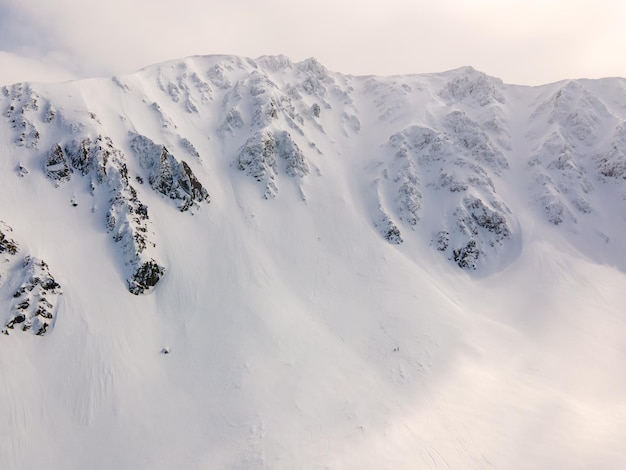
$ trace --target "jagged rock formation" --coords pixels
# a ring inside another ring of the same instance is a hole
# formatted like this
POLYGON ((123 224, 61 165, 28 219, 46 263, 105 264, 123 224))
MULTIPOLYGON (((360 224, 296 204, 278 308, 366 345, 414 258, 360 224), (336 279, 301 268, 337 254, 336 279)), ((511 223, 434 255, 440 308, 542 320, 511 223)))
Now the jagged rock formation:
POLYGON ((0 221, 0 293, 12 289, 11 293, 12 301, 1 333, 8 334, 12 330, 30 331, 39 336, 43 336, 53 327, 56 317, 58 298, 62 293, 61 287, 50 273, 48 265, 42 260, 28 255, 24 257, 20 263, 18 254, 19 250, 18 244, 4 233, 9 232, 13 229, 0 221))
POLYGON ((18 247, 17 243, 13 240, 7 237, 3 231, 11 230, 6 224, 0 223, 0 255, 16 255, 18 251, 18 247))
POLYGON ((70 180, 72 171, 68 163, 66 156, 61 147, 57 143, 51 150, 44 162, 44 171, 47 177, 53 181, 57 185, 70 180))
POLYGON ((192 206, 204 201, 209 202, 209 194, 196 177, 189 166, 185 161, 179 162, 164 146, 156 144, 146 136, 134 134, 131 138, 130 144, 143 169, 147 172, 149 184, 153 189, 176 202, 180 212, 188 211, 192 206))
POLYGON ((476 269, 479 265, 480 259, 489 250, 497 252, 504 242, 512 235, 505 216, 506 209, 496 203, 494 208, 488 206, 480 199, 473 196, 468 196, 463 198, 461 205, 452 213, 445 230, 439 231, 434 240, 439 251, 450 253, 453 260, 462 268, 476 269))
POLYGON ((129 292, 139 295, 155 285, 164 273, 164 269, 145 250, 156 245, 150 239, 148 207, 139 200, 136 189, 130 184, 126 159, 122 152, 114 146, 111 138, 98 135, 93 141, 90 137, 71 140, 63 145, 55 144, 44 162, 45 174, 57 185, 69 181, 74 171, 91 180, 89 185, 92 196, 96 190, 103 191, 108 196, 109 206, 106 212, 106 230, 112 234, 114 241, 118 243, 123 254, 129 292))
POLYGON ((378 229, 381 234, 389 243, 394 244, 401 244, 403 241, 400 231, 396 225, 392 221, 382 208, 379 208, 380 212, 379 218, 375 221, 375 225, 378 229))
POLYGON ((49 267, 44 261, 34 257, 26 256, 23 261, 22 268, 20 274, 22 281, 13 295, 14 300, 9 319, 2 333, 8 334, 9 330, 19 328, 23 331, 31 331, 39 336, 43 336, 53 324, 55 320, 57 299, 61 292, 61 288, 49 271, 49 267))
MULTIPOLYGON (((470 68, 459 70, 441 86, 437 96, 444 100, 445 110, 437 120, 428 112, 408 126, 392 133, 384 146, 385 154, 392 156, 381 165, 381 179, 387 210, 385 215, 399 231, 404 226, 420 233, 420 225, 435 227, 430 233, 421 234, 431 238, 431 244, 461 268, 474 270, 484 264, 484 260, 498 256, 512 237, 513 216, 496 191, 495 181, 503 176, 510 166, 505 153, 511 149, 510 134, 505 130, 508 124, 502 109, 506 102, 503 83, 470 68), (436 201, 437 206, 444 204, 438 217, 434 221, 427 208, 436 201), (486 218, 497 221, 498 228, 480 222, 486 218)), ((366 92, 374 97, 379 120, 397 126, 412 109, 407 105, 411 96, 423 90, 428 85, 417 77, 413 82, 394 79, 387 83, 377 78, 368 78, 365 85, 366 92)), ((379 216, 375 215, 375 226, 382 227, 379 216)))
POLYGON ((156 245, 148 239, 149 232, 148 225, 149 218, 147 206, 139 201, 136 190, 129 184, 127 171, 114 173, 114 180, 112 181, 113 195, 110 201, 110 206, 106 214, 106 223, 107 231, 113 235, 113 239, 118 243, 125 259, 126 271, 126 277, 129 291, 134 294, 141 294, 156 284, 164 273, 164 268, 151 258, 147 249, 156 245))

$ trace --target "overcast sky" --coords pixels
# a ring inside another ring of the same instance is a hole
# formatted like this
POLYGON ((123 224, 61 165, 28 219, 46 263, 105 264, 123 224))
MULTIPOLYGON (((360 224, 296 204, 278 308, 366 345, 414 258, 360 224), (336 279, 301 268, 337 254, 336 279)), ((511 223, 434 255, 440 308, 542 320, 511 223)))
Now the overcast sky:
POLYGON ((569 78, 615 76, 626 77, 626 0, 269 0, 0 0, 0 85, 24 80, 53 81, 127 73, 156 62, 198 54, 234 54, 249 57, 282 53, 297 61, 313 55, 331 70, 347 73, 383 75, 445 71, 467 64, 510 83, 533 85, 569 78))

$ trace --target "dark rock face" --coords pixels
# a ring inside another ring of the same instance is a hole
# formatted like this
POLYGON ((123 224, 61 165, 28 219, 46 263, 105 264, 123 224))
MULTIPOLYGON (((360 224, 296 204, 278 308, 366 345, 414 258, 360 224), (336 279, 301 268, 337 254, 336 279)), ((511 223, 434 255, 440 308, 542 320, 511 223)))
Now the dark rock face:
POLYGON ((148 181, 151 187, 156 191, 176 202, 177 206, 182 213, 201 202, 210 202, 209 194, 194 174, 187 162, 183 161, 179 162, 164 146, 155 144, 150 138, 135 133, 131 138, 131 146, 141 165, 148 172, 148 181))
POLYGON ((3 330, 3 334, 9 334, 9 330, 20 329, 24 331, 30 331, 40 337, 49 332, 55 322, 58 298, 62 293, 61 287, 50 273, 48 265, 43 261, 34 257, 26 256, 17 272, 21 278, 21 282, 13 295, 13 302, 8 319, 3 330))
POLYGON ((123 154, 115 148, 110 138, 99 135, 93 141, 90 137, 70 140, 63 145, 55 144, 52 148, 48 156, 44 161, 45 174, 57 185, 62 182, 69 181, 74 171, 83 176, 92 178, 92 190, 96 184, 103 185, 107 176, 107 169, 110 165, 121 170, 124 159, 123 154))
POLYGON ((60 145, 56 144, 51 150, 44 162, 44 171, 47 177, 53 181, 56 185, 70 180, 72 172, 64 152, 60 145))
MULTIPOLYGON (((209 194, 194 174, 190 167, 185 161, 181 161, 184 176, 178 181, 184 193, 189 196, 189 201, 203 201, 210 202, 209 194)), ((190 203, 185 208, 181 208, 181 211, 188 210, 190 203)))
POLYGON ((277 170, 276 149, 276 143, 272 134, 268 133, 258 133, 250 137, 241 149, 237 160, 239 169, 246 172, 250 176, 256 179, 257 181, 266 183, 266 195, 269 191, 273 198, 278 189, 274 182, 277 170))
POLYGON ((394 225, 389 225, 386 229, 383 234, 386 240, 393 244, 399 244, 403 242, 398 227, 394 225))
POLYGON ((128 281, 128 288, 130 292, 136 295, 142 294, 147 290, 155 286, 164 274, 165 271, 163 267, 157 264, 153 259, 140 265, 128 281))
POLYGON ((403 243, 400 230, 393 222, 388 215, 384 210, 380 204, 378 209, 379 213, 378 219, 373 223, 385 240, 387 240, 391 244, 399 245, 399 244, 403 243))
POLYGON ((479 229, 483 229, 494 234, 493 243, 497 243, 510 236, 511 234, 508 226, 506 220, 501 213, 486 206, 481 199, 473 197, 468 197, 463 200, 463 204, 466 210, 462 213, 459 213, 459 220, 464 226, 465 230, 473 234, 477 234, 479 229))
POLYGON ((64 150, 73 168, 78 171, 84 176, 91 174, 98 184, 102 184, 107 176, 107 166, 111 158, 115 155, 119 161, 121 159, 119 153, 115 148, 110 138, 98 135, 93 141, 89 138, 71 141, 65 145, 64 150))
POLYGON ((476 245, 476 240, 470 240, 466 245, 458 249, 453 250, 453 259, 457 264, 460 268, 469 269, 476 269, 476 266, 480 252, 476 245))
POLYGON ((443 230, 437 233, 433 239, 433 243, 436 249, 441 252, 445 252, 448 248, 450 241, 450 235, 448 231, 443 230))
POLYGON ((148 227, 149 219, 147 206, 139 201, 136 190, 129 183, 126 171, 122 171, 114 195, 111 199, 110 206, 106 216, 107 229, 113 236, 114 241, 119 244, 120 249, 124 256, 127 269, 127 282, 129 291, 134 294, 141 294, 156 285, 165 269, 147 254, 147 250, 156 246, 149 238, 150 232, 148 227))
POLYGON ((10 239, 3 233, 0 228, 0 254, 16 255, 18 251, 18 246, 14 240, 10 239))
POLYGON ((461 206, 456 209, 452 219, 456 225, 454 232, 455 238, 452 242, 444 236, 439 236, 437 240, 437 246, 440 251, 445 251, 449 248, 448 243, 452 246, 451 258, 456 262, 459 267, 465 269, 477 269, 480 259, 490 247, 496 249, 507 239, 511 237, 511 232, 502 208, 495 204, 495 208, 489 207, 483 200, 469 195, 463 199, 461 206))

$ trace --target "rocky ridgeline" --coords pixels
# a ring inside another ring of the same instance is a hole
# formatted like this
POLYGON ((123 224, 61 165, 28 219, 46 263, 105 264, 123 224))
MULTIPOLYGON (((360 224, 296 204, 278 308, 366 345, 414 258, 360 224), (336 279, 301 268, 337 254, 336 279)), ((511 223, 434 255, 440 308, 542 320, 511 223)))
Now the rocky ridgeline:
POLYGON ((3 223, 0 223, 0 292, 5 293, 9 289, 12 299, 8 314, 3 320, 4 326, 1 333, 8 335, 11 330, 29 331, 41 337, 51 330, 56 320, 56 315, 58 300, 62 292, 61 287, 50 273, 48 265, 42 260, 31 256, 26 256, 20 260, 18 244, 6 235, 12 229, 3 223))
MULTIPOLYGON (((460 267, 466 269, 477 269, 488 258, 498 257, 512 235, 512 214, 497 194, 493 179, 501 176, 510 166, 503 152, 510 148, 510 140, 502 110, 505 101, 502 83, 470 68, 457 70, 455 76, 443 84, 438 95, 445 103, 446 114, 436 120, 427 113, 412 119, 418 122, 393 133, 383 147, 386 154, 392 157, 384 161, 376 185, 378 189, 378 210, 374 218, 374 224, 385 239, 394 244, 402 243, 402 227, 420 230, 420 222, 425 216, 425 207, 440 207, 437 217, 431 216, 426 226, 436 228, 429 235, 432 245, 460 267)), ((426 85, 421 77, 412 77, 403 83, 395 79, 368 78, 364 85, 366 92, 372 95, 379 121, 392 124, 406 118, 410 105, 409 96, 413 93, 421 93, 426 85)))
MULTIPOLYGON (((290 134, 286 129, 303 136, 304 117, 296 109, 292 102, 293 95, 284 94, 265 72, 253 69, 245 78, 238 80, 228 92, 224 101, 228 109, 226 116, 218 131, 223 138, 246 138, 237 152, 236 163, 238 168, 264 185, 264 197, 269 200, 278 194, 278 180, 281 168, 280 161, 285 161, 281 171, 292 177, 303 177, 310 171, 304 155, 290 134)), ((269 69, 278 70, 291 64, 287 62, 272 61, 268 63, 269 69)))
POLYGON ((433 245, 461 268, 475 269, 483 264, 487 258, 495 258, 508 249, 506 245, 513 237, 512 227, 514 223, 513 215, 497 193, 493 178, 499 178, 510 166, 502 150, 510 150, 510 136, 506 129, 507 123, 503 116, 502 106, 506 103, 503 92, 503 83, 469 67, 446 84, 439 94, 451 106, 460 107, 446 115, 443 120, 440 153, 433 147, 423 162, 435 169, 436 179, 432 184, 437 191, 446 190, 454 194, 449 198, 451 204, 442 227, 432 238, 433 245))
POLYGON ((119 244, 126 266, 126 278, 129 291, 134 294, 141 294, 155 286, 165 272, 165 268, 152 258, 149 253, 149 248, 153 248, 157 245, 150 240, 154 235, 149 229, 148 207, 139 200, 135 188, 130 184, 126 167, 122 166, 119 171, 112 171, 109 181, 109 190, 112 194, 110 201, 110 206, 106 214, 106 223, 107 231, 112 234, 114 241, 119 244))
POLYGON ((218 76, 220 87, 227 90, 223 101, 226 112, 217 132, 225 140, 235 139, 243 142, 236 152, 236 164, 238 168, 264 185, 264 197, 268 199, 276 197, 279 191, 279 175, 283 173, 297 180, 309 174, 310 165, 302 148, 315 149, 319 154, 318 146, 311 140, 316 133, 326 133, 318 119, 322 113, 333 108, 331 103, 338 102, 342 105, 341 120, 344 126, 344 132, 358 132, 360 125, 351 98, 346 90, 351 90, 349 85, 340 86, 328 71, 313 58, 296 64, 283 56, 259 58, 251 68, 249 63, 232 66, 218 64, 212 68, 211 77, 218 76), (247 67, 251 69, 237 80, 229 78, 229 71, 247 67), (278 85, 275 76, 288 80, 288 84, 278 85))
POLYGON ((130 182, 124 156, 120 150, 114 147, 112 140, 107 137, 98 136, 93 140, 89 137, 71 140, 65 144, 55 144, 44 161, 44 173, 56 186, 69 181, 75 172, 90 179, 92 193, 99 189, 108 195, 109 205, 106 214, 106 227, 120 247, 126 268, 126 277, 129 291, 135 294, 140 294, 157 284, 165 269, 147 254, 147 248, 156 246, 150 239, 148 208, 138 198, 137 192, 130 182))
MULTIPOLYGON (((192 58, 151 67, 134 76, 116 77, 105 85, 128 102, 129 115, 119 115, 120 121, 109 122, 111 110, 94 100, 93 104, 107 110, 102 122, 70 84, 58 103, 50 92, 25 84, 2 88, 3 113, 20 160, 14 169, 22 178, 29 174, 27 154, 45 145, 44 174, 59 187, 79 177, 88 180, 93 195, 107 194, 106 227, 123 252, 129 290, 139 294, 151 288, 165 273, 156 253, 155 234, 151 232, 145 191, 153 190, 182 212, 193 212, 210 201, 209 194, 192 169, 222 156, 262 188, 260 192, 266 199, 277 198, 281 184, 293 184, 305 199, 304 184, 313 170, 333 167, 334 161, 351 159, 367 171, 376 168, 360 194, 367 202, 369 220, 388 243, 400 244, 414 236, 425 237, 436 250, 461 268, 471 270, 496 263, 517 246, 517 219, 502 198, 503 185, 510 181, 509 158, 521 156, 529 163, 521 178, 529 178, 523 193, 546 220, 557 226, 577 223, 600 208, 597 187, 626 201, 626 190, 620 185, 626 177, 626 126, 619 97, 611 101, 589 81, 573 81, 543 87, 528 93, 528 103, 519 100, 529 90, 513 89, 494 78, 468 67, 440 74, 398 77, 353 77, 330 72, 313 58, 295 64, 283 56, 267 56, 255 60, 224 56, 192 58), (117 147, 104 135, 115 136, 117 147), (183 150, 191 159, 177 158, 183 150), (514 131, 516 148, 511 144, 514 131)), ((616 82, 613 91, 626 90, 625 85, 616 82)))
POLYGON ((603 102, 595 96, 579 82, 569 81, 538 106, 531 117, 531 129, 526 137, 537 140, 528 162, 533 171, 533 185, 535 189, 535 204, 540 208, 551 223, 559 225, 565 222, 578 223, 580 217, 593 212, 592 195, 598 183, 623 180, 626 172, 626 123, 612 114, 603 102))
MULTIPOLYGON (((53 103, 54 97, 41 98, 28 84, 18 84, 0 89, 7 106, 3 114, 15 131, 15 144, 29 150, 36 150, 41 142, 49 142, 48 136, 65 136, 50 147, 43 157, 42 167, 44 175, 57 187, 68 183, 74 178, 88 179, 92 195, 104 194, 108 202, 105 212, 106 228, 120 248, 129 291, 135 294, 140 294, 155 286, 166 270, 154 257, 155 235, 151 230, 147 207, 142 201, 128 174, 128 160, 122 151, 114 145, 111 138, 102 135, 103 124, 98 117, 78 100, 73 101, 79 107, 67 106, 56 107, 53 103), (42 134, 34 125, 41 126, 42 134)), ((193 173, 189 163, 177 160, 164 146, 155 144, 150 138, 132 133, 128 143, 138 161, 141 175, 137 177, 137 182, 148 181, 151 188, 175 202, 179 210, 187 211, 203 202, 209 202, 209 194, 193 173)), ((174 102, 181 102, 189 112, 199 112, 199 107, 211 101, 211 86, 183 65, 179 69, 176 83, 158 81, 159 87, 168 93, 174 102)), ((179 145, 199 160, 199 152, 188 138, 179 136, 179 145)), ((157 103, 153 103, 171 129, 177 126, 157 103)), ((22 178, 29 173, 28 167, 20 162, 15 169, 22 178)), ((117 78, 115 82, 126 93, 132 92, 130 87, 117 78)), ((133 161, 131 167, 137 166, 133 161)))
MULTIPOLYGON (((120 247, 123 256, 129 292, 140 295, 155 285, 164 274, 165 268, 148 253, 155 247, 154 234, 150 229, 148 207, 140 201, 137 191, 129 179, 127 158, 122 151, 114 146, 111 138, 100 135, 93 138, 89 136, 69 138, 64 142, 54 144, 44 159, 43 166, 44 174, 57 186, 69 182, 75 173, 88 180, 92 194, 99 190, 107 195, 109 203, 106 212, 106 227, 120 247)), ((147 180, 151 188, 175 202, 180 211, 186 211, 202 202, 209 202, 209 194, 193 173, 188 163, 179 161, 162 145, 157 145, 149 138, 132 132, 129 137, 129 145, 145 175, 136 177, 139 184, 147 180)), ((198 156, 198 152, 189 140, 181 137, 180 144, 193 155, 198 156)), ((69 135, 84 133, 87 126, 79 124, 70 127, 69 135)), ((49 123, 58 118, 59 113, 48 108, 49 123)), ((192 103, 191 94, 185 94, 187 102, 192 103)), ((187 88, 179 87, 175 90, 190 92, 187 88)), ((199 84, 199 91, 207 90, 199 84)), ((100 124, 94 114, 91 118, 100 124)), ((186 82, 181 78, 180 86, 186 82)), ((174 87, 168 87, 174 94, 174 87)))
MULTIPOLYGON (((217 57, 208 68, 201 67, 201 61, 190 60, 177 63, 168 63, 156 67, 156 85, 165 98, 162 103, 151 103, 164 130, 174 133, 178 132, 170 102, 198 118, 214 116, 217 108, 221 108, 217 132, 228 148, 235 147, 234 160, 237 167, 264 185, 264 198, 277 197, 281 173, 293 178, 303 194, 297 179, 308 175, 310 166, 305 155, 308 148, 320 153, 311 130, 322 134, 326 133, 319 118, 322 113, 333 110, 333 106, 340 105, 340 121, 344 135, 358 134, 361 125, 350 94, 353 90, 348 77, 340 78, 329 72, 314 58, 295 64, 283 56, 267 56, 254 60, 223 56, 217 57)), ((197 155, 197 151, 189 139, 179 136, 191 153, 197 155)), ((127 92, 130 88, 118 77, 115 82, 127 92)))

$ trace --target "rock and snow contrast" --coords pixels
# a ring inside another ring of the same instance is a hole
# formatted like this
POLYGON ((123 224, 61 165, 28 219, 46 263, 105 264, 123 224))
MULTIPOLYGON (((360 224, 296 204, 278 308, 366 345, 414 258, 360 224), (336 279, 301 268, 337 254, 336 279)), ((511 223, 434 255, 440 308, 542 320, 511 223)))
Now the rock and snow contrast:
POLYGON ((626 79, 572 80, 536 87, 513 86, 468 67, 439 74, 362 78, 331 72, 313 58, 296 64, 284 57, 205 56, 154 65, 131 75, 55 84, 20 83, 0 89, 0 359, 0 467, 5 468, 241 468, 422 468, 427 469, 626 468, 626 373, 626 79))

